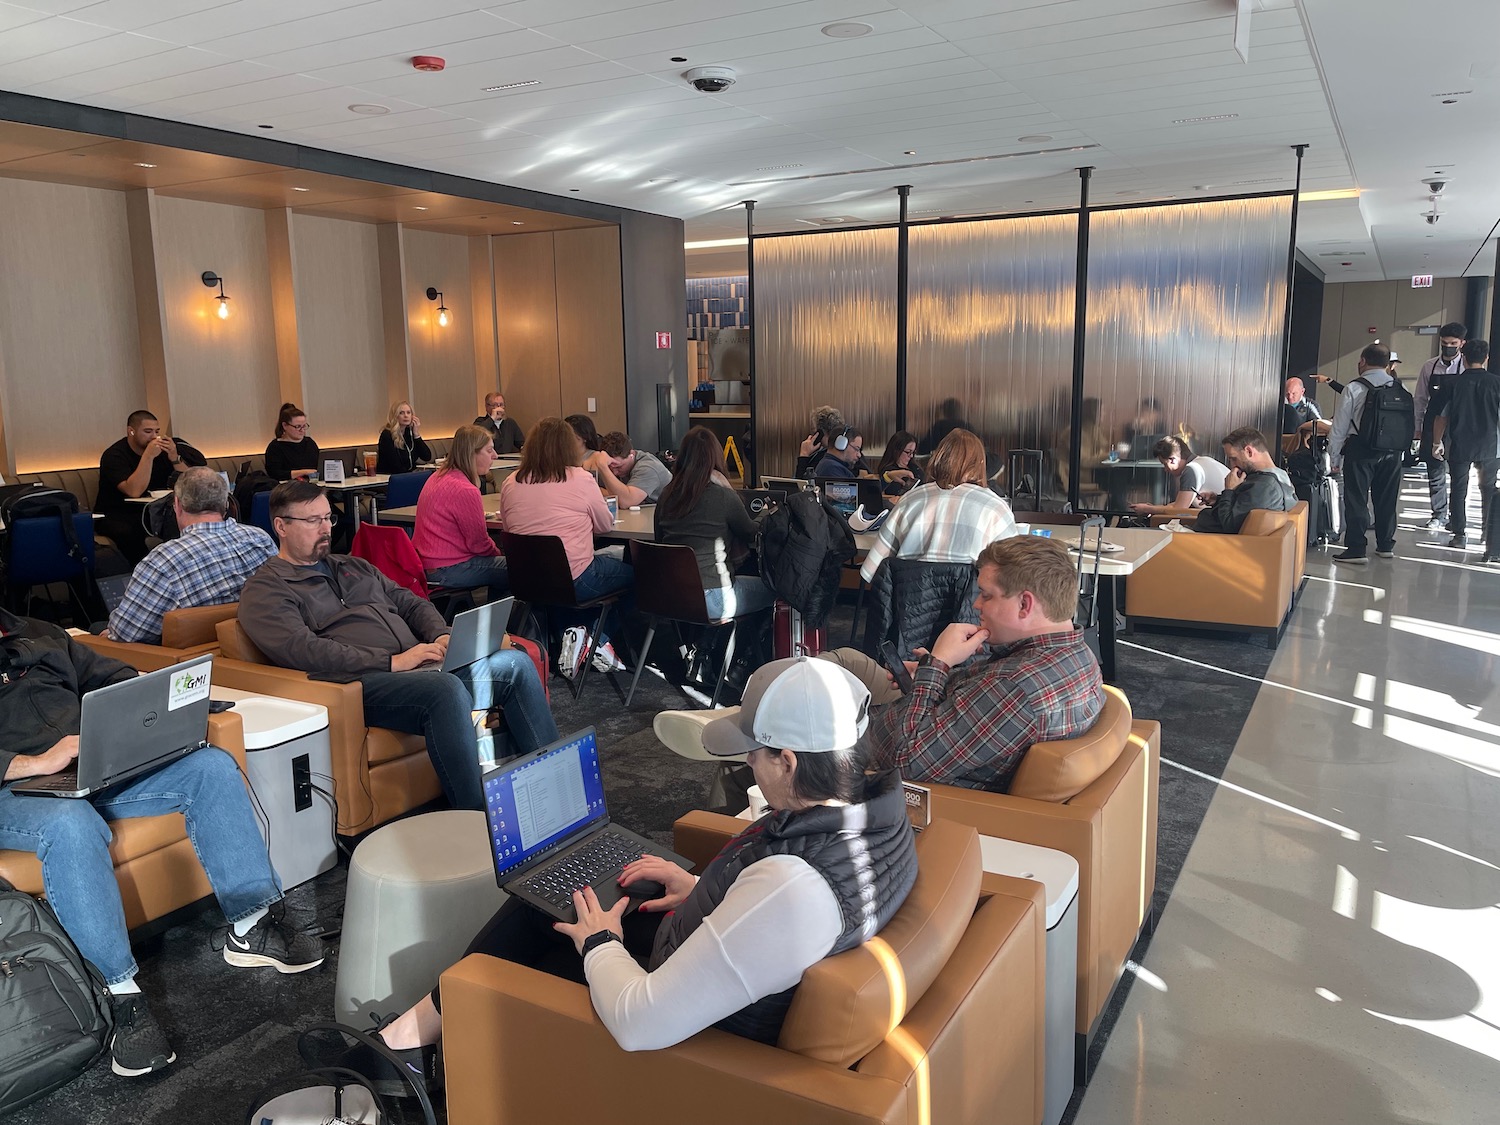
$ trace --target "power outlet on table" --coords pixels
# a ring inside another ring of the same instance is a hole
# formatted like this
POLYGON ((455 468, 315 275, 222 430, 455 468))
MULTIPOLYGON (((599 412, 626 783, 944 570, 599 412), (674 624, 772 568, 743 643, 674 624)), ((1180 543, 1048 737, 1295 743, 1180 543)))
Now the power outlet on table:
POLYGON ((294 795, 294 810, 299 812, 312 807, 312 787, 309 755, 304 754, 294 758, 292 762, 292 775, 294 795))

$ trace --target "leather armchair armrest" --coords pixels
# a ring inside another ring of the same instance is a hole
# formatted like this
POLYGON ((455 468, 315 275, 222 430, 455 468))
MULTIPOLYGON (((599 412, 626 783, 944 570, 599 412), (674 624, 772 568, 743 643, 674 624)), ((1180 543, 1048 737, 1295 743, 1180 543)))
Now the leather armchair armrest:
POLYGON ((815 1121, 832 1125, 905 1122, 906 1087, 896 1081, 863 1075, 710 1028, 669 1049, 624 1053, 594 1012, 587 987, 499 959, 473 954, 442 974, 441 985, 449 1120, 471 1125, 560 1120, 636 1121, 762 1125, 768 1120, 815 1121))
MULTIPOLYGON (((94 635, 79 635, 72 639, 102 655, 121 661, 143 672, 159 670, 197 655, 199 651, 168 648, 157 645, 117 641, 94 635)), ((213 651, 214 646, 201 651, 213 651)))
POLYGON ((224 687, 324 706, 328 711, 332 768, 340 825, 361 825, 373 815, 373 805, 369 792, 369 767, 365 749, 367 726, 364 720, 362 686, 358 683, 339 683, 311 680, 305 672, 223 658, 215 658, 214 681, 224 687))
POLYGON ((213 745, 229 753, 236 761, 242 771, 247 767, 242 717, 233 710, 210 715, 208 726, 208 741, 213 745))
POLYGON ((742 832, 749 826, 750 822, 734 817, 695 809, 675 821, 673 850, 693 862, 695 871, 701 872, 730 839, 742 832))

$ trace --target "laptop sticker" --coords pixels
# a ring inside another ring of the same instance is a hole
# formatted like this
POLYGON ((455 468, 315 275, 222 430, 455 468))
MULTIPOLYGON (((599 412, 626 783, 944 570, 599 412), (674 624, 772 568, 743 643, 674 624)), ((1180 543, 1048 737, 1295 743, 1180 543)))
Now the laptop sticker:
POLYGON ((192 704, 206 698, 210 691, 211 665, 205 665, 174 674, 169 681, 168 711, 173 711, 192 704))

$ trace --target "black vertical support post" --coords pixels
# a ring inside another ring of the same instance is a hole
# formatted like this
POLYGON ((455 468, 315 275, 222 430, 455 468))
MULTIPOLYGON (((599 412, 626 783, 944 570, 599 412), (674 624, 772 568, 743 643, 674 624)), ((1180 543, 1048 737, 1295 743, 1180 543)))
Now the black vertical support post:
POLYGON ((741 451, 745 462, 746 479, 741 482, 742 488, 754 488, 760 477, 756 469, 759 444, 756 411, 758 384, 756 373, 756 335, 758 327, 755 310, 754 235, 753 217, 756 200, 745 200, 747 251, 747 318, 750 328, 749 355, 750 393, 749 398, 750 428, 751 440, 749 449, 741 451))
POLYGON ((896 188, 899 198, 899 217, 897 254, 895 410, 897 431, 906 429, 908 409, 907 386, 909 246, 908 207, 912 185, 901 185, 896 188))
MULTIPOLYGON (((1500 240, 1497 241, 1494 279, 1490 287, 1491 313, 1488 340, 1491 346, 1490 370, 1495 370, 1495 349, 1500 348, 1500 240)), ((1474 319, 1475 324, 1480 320, 1477 314, 1474 319)))
MULTIPOLYGON (((1068 499, 1072 509, 1077 510, 1080 503, 1079 481, 1081 470, 1082 411, 1084 396, 1084 376, 1086 337, 1089 230, 1089 188, 1093 166, 1079 167, 1080 189, 1075 276, 1075 302, 1071 418, 1070 422, 1068 499)), ((1040 508, 1041 478, 1037 482, 1038 504, 1040 508)))
MULTIPOLYGON (((1291 145, 1296 155, 1295 185, 1291 206, 1290 225, 1286 274, 1286 303, 1283 327, 1283 344, 1279 378, 1275 388, 1275 409, 1276 427, 1280 426, 1285 381, 1290 376, 1291 336, 1295 274, 1296 245, 1303 160, 1308 144, 1291 145)), ((1278 453, 1277 463, 1284 462, 1286 454, 1278 453)))

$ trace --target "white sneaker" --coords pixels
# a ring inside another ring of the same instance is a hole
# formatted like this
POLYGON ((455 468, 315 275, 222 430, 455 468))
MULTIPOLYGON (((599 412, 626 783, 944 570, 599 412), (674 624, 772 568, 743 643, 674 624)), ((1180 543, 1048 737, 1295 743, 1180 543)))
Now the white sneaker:
POLYGON ((629 671, 628 667, 620 660, 609 641, 597 646, 592 657, 592 663, 597 672, 607 673, 629 671))
POLYGON ((587 648, 588 636, 586 629, 580 626, 573 626, 563 631, 558 663, 560 672, 570 681, 578 675, 584 654, 587 648))

